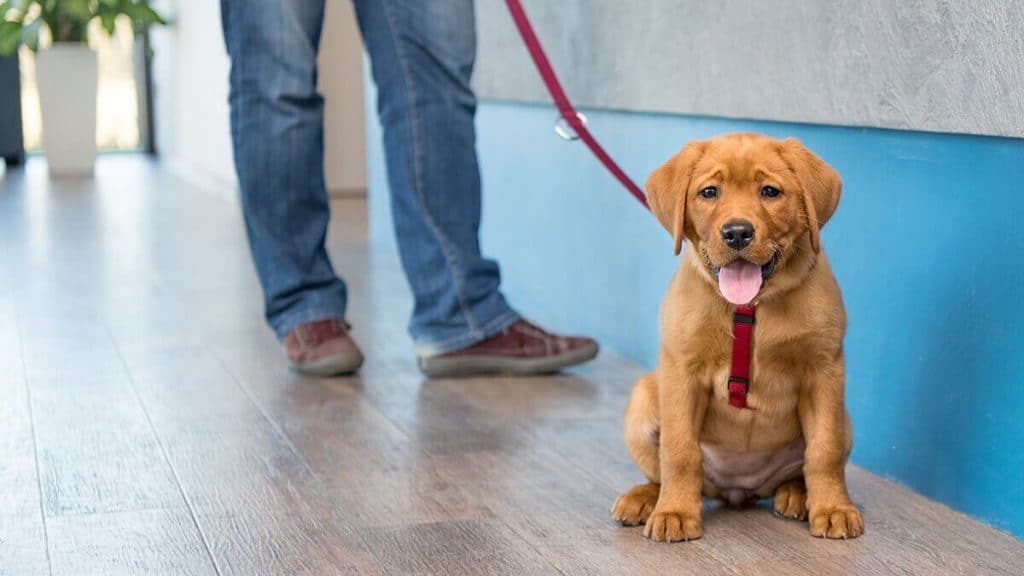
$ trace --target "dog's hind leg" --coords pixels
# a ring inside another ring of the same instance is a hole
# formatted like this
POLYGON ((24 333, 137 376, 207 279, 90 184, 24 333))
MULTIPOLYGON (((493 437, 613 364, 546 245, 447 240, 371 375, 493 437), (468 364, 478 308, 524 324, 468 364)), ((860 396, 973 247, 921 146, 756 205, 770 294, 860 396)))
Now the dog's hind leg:
POLYGON ((647 478, 649 483, 635 486, 618 498, 612 508, 612 517, 625 525, 637 525, 645 523, 657 502, 660 488, 659 459, 659 429, 657 390, 653 374, 649 374, 640 378, 635 385, 626 409, 624 429, 626 444, 636 464, 647 478))
POLYGON ((656 484, 660 483, 659 458, 660 424, 656 383, 652 373, 640 378, 635 385, 625 411, 624 424, 625 442, 636 464, 649 481, 656 484))
POLYGON ((805 483, 802 477, 784 483, 777 488, 775 492, 773 505, 775 514, 782 517, 799 520, 806 520, 808 515, 807 503, 807 492, 805 483))

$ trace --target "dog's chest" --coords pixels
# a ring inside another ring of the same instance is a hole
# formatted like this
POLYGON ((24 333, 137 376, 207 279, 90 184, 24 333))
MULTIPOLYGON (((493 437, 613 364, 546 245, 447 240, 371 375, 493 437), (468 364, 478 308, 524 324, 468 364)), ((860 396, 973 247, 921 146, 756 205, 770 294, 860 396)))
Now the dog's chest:
MULTIPOLYGON (((757 419, 764 423, 778 419, 787 419, 794 415, 800 384, 800 375, 804 370, 802 358, 792 358, 791 347, 775 346, 755 342, 749 362, 747 402, 757 413, 757 419)), ((729 406, 729 381, 732 376, 739 375, 733 367, 731 350, 723 351, 713 371, 709 373, 714 399, 722 407, 728 407, 727 412, 734 416, 740 416, 730 411, 738 409, 729 406)), ((746 422, 748 418, 738 417, 739 421, 746 422)))
POLYGON ((705 482, 715 487, 720 498, 737 505, 773 491, 782 483, 799 475, 802 470, 805 444, 802 438, 798 413, 799 365, 780 356, 777 348, 763 345, 754 351, 747 401, 751 409, 737 408, 729 404, 728 383, 731 371, 728 363, 722 363, 712 376, 714 391, 704 419, 700 441, 703 457, 705 482))

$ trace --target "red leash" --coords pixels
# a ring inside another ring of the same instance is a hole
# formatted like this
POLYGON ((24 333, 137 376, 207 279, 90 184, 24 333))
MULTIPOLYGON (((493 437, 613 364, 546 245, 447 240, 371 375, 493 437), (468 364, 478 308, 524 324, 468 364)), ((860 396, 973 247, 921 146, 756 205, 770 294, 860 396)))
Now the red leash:
POLYGON ((596 140, 587 127, 583 116, 573 107, 549 61, 519 0, 506 0, 506 4, 518 30, 548 90, 561 117, 572 129, 577 137, 582 140, 597 158, 628 191, 645 207, 649 209, 644 192, 625 173, 596 140))
MULTIPOLYGON (((625 173, 596 140, 587 127, 585 117, 575 109, 565 92, 519 0, 506 0, 506 5, 538 71, 559 112, 560 118, 570 126, 578 138, 583 141, 597 158, 644 207, 649 209, 644 193, 625 173)), ((737 306, 734 316, 732 366, 728 383, 729 404, 737 408, 748 409, 747 394, 749 387, 749 369, 752 346, 751 342, 754 320, 754 306, 737 306)), ((560 126, 556 126, 556 131, 565 138, 575 139, 563 131, 560 126)))
POLYGON ((755 321, 755 307, 751 305, 737 306, 734 314, 733 335, 732 363, 728 385, 729 404, 734 407, 744 409, 750 409, 747 403, 747 393, 749 389, 749 366, 752 347, 751 338, 755 321))

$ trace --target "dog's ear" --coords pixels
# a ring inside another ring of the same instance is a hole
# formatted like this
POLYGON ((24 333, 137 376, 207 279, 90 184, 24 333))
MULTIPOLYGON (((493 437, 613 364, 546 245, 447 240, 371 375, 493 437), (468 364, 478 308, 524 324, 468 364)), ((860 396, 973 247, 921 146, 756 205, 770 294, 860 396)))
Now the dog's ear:
POLYGON ((670 159, 651 173, 646 182, 646 197, 652 212, 673 237, 675 254, 680 254, 685 232, 685 221, 687 193, 693 170, 703 154, 705 147, 705 142, 690 142, 670 159))
POLYGON ((840 177, 836 171, 808 149, 796 138, 788 138, 781 143, 781 155, 794 173, 801 187, 800 191, 807 216, 811 245, 815 253, 820 253, 820 230, 832 216, 840 199, 842 184, 840 177))

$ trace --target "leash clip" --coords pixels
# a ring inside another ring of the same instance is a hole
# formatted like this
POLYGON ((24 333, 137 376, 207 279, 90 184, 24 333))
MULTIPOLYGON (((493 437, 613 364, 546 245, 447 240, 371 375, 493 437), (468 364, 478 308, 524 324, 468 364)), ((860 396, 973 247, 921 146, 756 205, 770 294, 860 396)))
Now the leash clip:
MULTIPOLYGON (((573 132, 564 116, 560 115, 556 119, 554 130, 556 134, 564 140, 569 141, 574 141, 579 139, 579 136, 573 132)), ((576 112, 576 115, 584 127, 588 125, 588 118, 581 112, 576 112)))
POLYGON ((747 394, 749 390, 749 381, 745 378, 734 376, 729 378, 727 390, 728 392, 728 401, 731 406, 742 409, 751 409, 747 402, 747 394))

